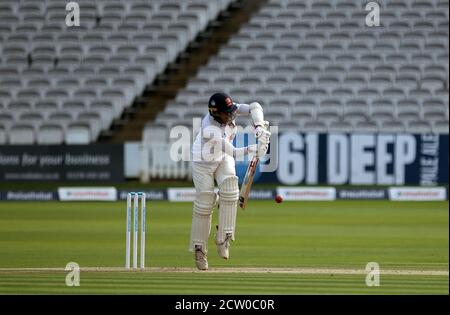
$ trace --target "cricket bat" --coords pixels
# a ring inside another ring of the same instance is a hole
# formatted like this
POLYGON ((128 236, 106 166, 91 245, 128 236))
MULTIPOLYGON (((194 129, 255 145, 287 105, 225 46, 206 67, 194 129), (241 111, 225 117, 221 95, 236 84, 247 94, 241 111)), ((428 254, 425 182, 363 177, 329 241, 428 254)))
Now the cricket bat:
MULTIPOLYGON (((253 157, 248 166, 243 181, 240 191, 239 196, 239 206, 244 210, 248 201, 251 188, 254 178, 254 176, 260 160, 260 158, 257 152, 253 157)), ((269 122, 265 120, 264 124, 264 128, 269 129, 269 122)))
POLYGON ((250 162, 247 168, 240 191, 239 196, 239 206, 244 210, 248 201, 249 196, 254 177, 255 172, 259 162, 259 158, 256 154, 250 162))

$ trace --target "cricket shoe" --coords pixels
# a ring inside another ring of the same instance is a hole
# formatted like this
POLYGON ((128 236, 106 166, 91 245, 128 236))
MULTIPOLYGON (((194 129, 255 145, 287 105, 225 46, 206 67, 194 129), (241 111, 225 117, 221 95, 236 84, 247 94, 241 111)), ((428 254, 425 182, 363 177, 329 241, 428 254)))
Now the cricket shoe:
POLYGON ((229 249, 232 238, 232 234, 231 233, 227 233, 224 241, 220 243, 219 243, 216 238, 217 251, 220 257, 227 259, 229 258, 229 249))
POLYGON ((200 270, 208 270, 208 265, 207 256, 206 252, 203 251, 202 246, 198 245, 195 246, 195 251, 194 256, 195 254, 195 259, 196 267, 200 270))

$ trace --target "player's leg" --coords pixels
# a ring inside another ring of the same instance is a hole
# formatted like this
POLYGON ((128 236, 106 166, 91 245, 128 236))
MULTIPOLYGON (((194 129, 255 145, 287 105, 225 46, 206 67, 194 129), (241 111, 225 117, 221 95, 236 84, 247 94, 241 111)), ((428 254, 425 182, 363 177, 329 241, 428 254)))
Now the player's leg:
POLYGON ((213 209, 216 199, 216 195, 214 192, 214 178, 212 173, 208 169, 194 163, 193 164, 193 179, 196 190, 196 197, 194 201, 189 250, 194 252, 194 256, 197 268, 201 270, 208 270, 207 253, 207 246, 211 228, 211 221, 213 209))
POLYGON ((226 156, 217 169, 215 175, 216 180, 219 187, 219 221, 217 233, 215 241, 217 245, 218 254, 224 259, 228 259, 230 242, 235 239, 235 231, 237 207, 239 194, 238 179, 235 172, 235 162, 233 158, 229 156, 226 156))

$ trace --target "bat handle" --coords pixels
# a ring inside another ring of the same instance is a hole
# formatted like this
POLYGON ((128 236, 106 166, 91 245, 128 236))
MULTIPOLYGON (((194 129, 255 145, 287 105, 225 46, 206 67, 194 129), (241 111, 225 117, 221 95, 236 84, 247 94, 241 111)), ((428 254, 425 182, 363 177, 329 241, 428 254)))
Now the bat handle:
POLYGON ((240 208, 244 210, 245 208, 245 201, 243 197, 241 197, 243 196, 239 197, 239 204, 240 208))

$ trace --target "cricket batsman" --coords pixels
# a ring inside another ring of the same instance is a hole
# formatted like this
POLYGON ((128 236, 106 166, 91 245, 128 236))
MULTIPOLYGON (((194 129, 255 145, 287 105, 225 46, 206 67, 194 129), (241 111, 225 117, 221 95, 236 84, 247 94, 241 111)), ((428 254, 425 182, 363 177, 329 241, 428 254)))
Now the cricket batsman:
POLYGON ((235 170, 235 159, 250 154, 258 154, 261 158, 266 154, 271 133, 266 128, 268 122, 264 121, 263 109, 259 103, 255 102, 248 104, 238 104, 232 101, 231 97, 224 93, 215 93, 210 97, 208 105, 209 114, 206 114, 202 120, 200 130, 195 139, 192 151, 193 155, 192 170, 193 180, 196 190, 196 197, 194 201, 189 250, 194 253, 195 262, 198 269, 203 270, 208 270, 207 251, 207 246, 210 233, 213 208, 218 205, 219 214, 217 232, 215 239, 218 255, 225 259, 229 259, 229 252, 230 242, 235 239, 235 231, 236 217, 239 193, 238 180, 235 170), (257 144, 239 148, 235 148, 232 143, 236 133, 235 115, 251 115, 257 144), (218 194, 214 193, 216 182, 218 187, 218 194))

